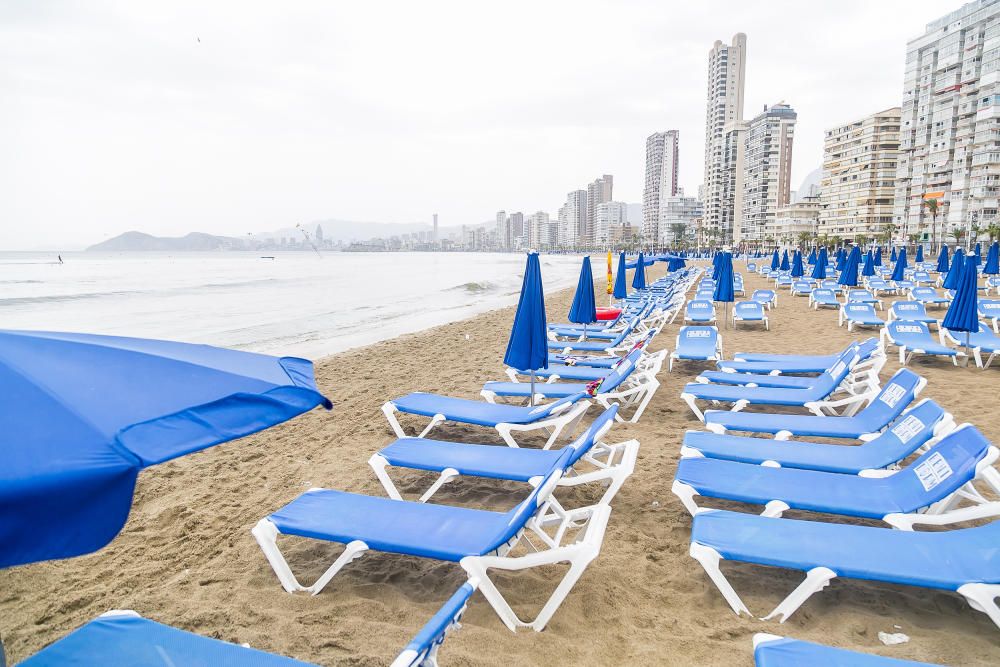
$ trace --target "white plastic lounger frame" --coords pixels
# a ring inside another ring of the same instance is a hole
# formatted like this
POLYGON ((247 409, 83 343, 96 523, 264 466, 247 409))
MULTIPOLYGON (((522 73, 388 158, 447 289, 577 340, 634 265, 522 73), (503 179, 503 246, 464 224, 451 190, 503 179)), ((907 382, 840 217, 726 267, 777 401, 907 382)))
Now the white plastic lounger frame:
MULTIPOLYGON (((391 664, 390 667, 439 667, 437 656, 440 648, 451 633, 461 628, 461 619, 469 605, 467 599, 460 609, 457 609, 446 627, 435 637, 431 641, 429 646, 424 647, 421 651, 411 648, 404 649, 391 664)), ((472 577, 463 586, 471 587, 473 593, 479 586, 479 581, 472 577)))
MULTIPOLYGON (((589 564, 600 552, 611 511, 610 505, 602 504, 567 510, 547 498, 558 481, 558 474, 550 480, 551 487, 541 492, 546 499, 524 526, 540 544, 525 538, 533 552, 519 556, 508 556, 526 534, 524 529, 494 554, 464 557, 459 563, 470 577, 479 580, 479 589, 506 626, 513 632, 519 627, 528 627, 541 632, 589 564), (487 574, 490 569, 516 571, 566 562, 570 568, 534 619, 525 621, 518 617, 487 574), (567 531, 578 530, 573 540, 564 542, 567 531), (554 529, 554 535, 550 535, 545 529, 554 529)), ((348 564, 364 555, 370 546, 360 540, 351 541, 330 567, 311 586, 304 586, 298 581, 277 545, 278 529, 268 518, 263 518, 251 531, 285 590, 290 593, 305 592, 316 595, 348 564)))
MULTIPOLYGON (((817 566, 807 571, 805 579, 775 608, 760 620, 768 621, 776 618, 783 624, 791 615, 815 593, 825 589, 838 574, 826 566, 817 566)), ((699 562, 737 616, 744 614, 753 615, 721 571, 719 564, 723 557, 714 549, 692 541, 689 554, 699 562)), ((995 600, 1000 596, 1000 584, 968 583, 959 587, 956 592, 963 596, 973 609, 987 614, 996 625, 1000 628, 1000 611, 995 600)), ((914 524, 941 526, 1000 516, 1000 502, 991 502, 960 509, 946 515, 919 515, 914 524)), ((715 510, 703 509, 699 512, 709 512, 715 510)))
MULTIPOLYGON (((563 431, 572 434, 590 405, 590 401, 580 400, 575 403, 556 408, 548 418, 527 424, 498 423, 494 428, 509 447, 520 447, 513 436, 513 432, 525 432, 544 430, 550 434, 543 448, 548 449, 556 442, 563 431)), ((382 405, 382 410, 396 436, 400 438, 409 437, 425 438, 435 427, 448 420, 443 414, 435 414, 424 429, 416 436, 407 435, 396 417, 397 407, 389 401, 382 405)))

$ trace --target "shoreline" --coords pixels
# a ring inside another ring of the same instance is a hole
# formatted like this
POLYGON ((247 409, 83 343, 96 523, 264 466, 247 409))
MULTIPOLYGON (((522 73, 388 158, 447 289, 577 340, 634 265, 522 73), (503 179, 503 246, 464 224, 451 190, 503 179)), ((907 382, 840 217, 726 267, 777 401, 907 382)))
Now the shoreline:
MULTIPOLYGON (((387 665, 465 578, 457 564, 372 554, 351 564, 317 597, 286 594, 248 531, 257 521, 312 486, 385 496, 366 460, 393 438, 379 407, 384 401, 411 391, 430 391, 475 399, 484 381, 502 379, 502 360, 514 307, 509 306, 317 359, 317 384, 334 403, 334 411, 315 410, 269 430, 144 471, 139 478, 134 506, 125 529, 108 547, 92 555, 0 571, 0 627, 11 662, 22 659, 110 608, 127 608, 180 628, 323 665, 387 665)), ((461 626, 442 647, 441 664, 455 666, 494 664, 752 665, 751 635, 767 632, 898 658, 964 665, 989 665, 1000 652, 1000 637, 986 615, 972 610, 956 594, 838 579, 784 624, 736 617, 688 551, 691 518, 670 491, 683 432, 702 428, 679 399, 680 388, 705 366, 692 363, 658 375, 661 386, 638 424, 615 424, 607 441, 640 440, 637 469, 616 498, 601 555, 592 562, 543 633, 507 631, 478 592, 472 599, 461 626), (878 631, 907 633, 909 643, 886 648, 877 639, 878 631)), ((737 350, 829 353, 870 334, 836 327, 836 313, 808 310, 806 300, 781 293, 768 330, 720 328, 727 359, 737 350)), ((960 421, 973 421, 992 442, 1000 442, 1000 421, 991 392, 975 391, 994 372, 917 360, 909 366, 930 380, 923 396, 937 400, 960 421)), ((800 573, 770 568, 724 566, 735 588, 757 617, 763 615, 800 581, 800 573)), ((464 479, 440 490, 438 502, 504 509, 523 496, 523 487, 464 479)), ((497 581, 518 612, 533 614, 561 567, 501 575, 497 581)), ((317 577, 340 549, 311 542, 291 542, 285 551, 294 570, 304 581, 317 577)), ((448 427, 436 436, 472 442, 498 442, 493 432, 472 427, 448 427)), ((545 295, 549 321, 565 321, 573 288, 545 295)), ((654 340, 651 351, 673 347, 681 317, 654 340)), ((414 491, 427 477, 393 474, 404 494, 414 491)), ((748 292, 766 285, 741 265, 748 292)), ((568 498, 584 503, 599 491, 579 487, 568 498)), ((881 379, 885 380, 899 367, 892 353, 881 379)), ((794 518, 839 519, 789 511, 794 518)))

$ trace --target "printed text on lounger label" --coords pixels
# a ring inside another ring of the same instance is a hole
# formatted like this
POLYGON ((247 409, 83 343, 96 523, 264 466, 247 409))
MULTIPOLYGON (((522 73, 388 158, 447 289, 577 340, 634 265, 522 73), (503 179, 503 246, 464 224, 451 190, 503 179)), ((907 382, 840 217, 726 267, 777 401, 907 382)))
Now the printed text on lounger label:
POLYGON ((921 483, 925 491, 929 491, 951 476, 953 472, 948 463, 940 453, 935 453, 922 463, 914 467, 914 472, 921 483))
POLYGON ((890 430, 904 444, 908 442, 919 433, 920 433, 924 426, 923 422, 911 414, 890 430))
POLYGON ((880 399, 884 403, 890 407, 894 407, 905 393, 905 389, 901 386, 896 384, 892 384, 887 386, 880 399))

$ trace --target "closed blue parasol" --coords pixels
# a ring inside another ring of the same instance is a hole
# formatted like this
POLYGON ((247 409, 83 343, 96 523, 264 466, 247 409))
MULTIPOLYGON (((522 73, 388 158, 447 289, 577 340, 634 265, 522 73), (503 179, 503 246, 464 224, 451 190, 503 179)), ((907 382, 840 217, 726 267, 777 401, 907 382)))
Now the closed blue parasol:
POLYGON ((905 274, 905 270, 907 267, 906 247, 900 249, 897 257, 895 260, 895 264, 891 279, 895 281, 900 281, 904 279, 905 274))
POLYGON ((815 265, 817 258, 817 252, 815 247, 813 247, 810 252, 808 256, 807 263, 809 265, 815 265))
POLYGON ((531 396, 529 400, 533 406, 535 377, 534 370, 548 368, 548 352, 547 323, 539 258, 537 253, 529 252, 527 258, 521 291, 507 348, 503 360, 504 364, 508 367, 531 371, 531 396))
POLYGON ((789 271, 790 267, 789 258, 787 249, 785 249, 782 254, 782 257, 780 265, 780 271, 789 271))
POLYGON ((873 253, 869 250, 864 257, 864 262, 861 275, 866 277, 875 276, 875 269, 873 253))
POLYGON ((123 527, 130 510, 135 482, 141 469, 265 429, 320 405, 333 407, 316 389, 311 362, 300 358, 284 358, 183 343, 83 334, 0 330, 0 385, 4 399, 0 404, 4 443, 0 480, 0 568, 93 552, 108 544, 123 527))
POLYGON ((722 252, 720 258, 718 276, 713 294, 713 300, 717 302, 721 302, 725 303, 725 307, 724 326, 728 326, 728 304, 734 301, 734 279, 732 257, 731 253, 727 252, 722 252))
POLYGON ((964 261, 965 257, 964 252, 961 248, 957 248, 953 256, 951 268, 948 271, 942 286, 947 289, 957 289, 961 275, 963 271, 964 261))
POLYGON ((994 241, 990 246, 988 250, 983 272, 986 275, 996 275, 1000 274, 1000 243, 994 241))
POLYGON ((585 256, 582 262, 578 284, 568 316, 570 322, 584 325, 583 337, 586 341, 586 326, 596 322, 597 318, 591 262, 589 256, 585 256))
POLYGON ((919 264, 920 263, 924 262, 924 249, 923 245, 918 245, 915 256, 915 262, 919 264))
POLYGON ((779 253, 776 248, 773 252, 770 269, 773 271, 778 270, 780 266, 780 262, 779 253))
POLYGON ((817 260, 811 275, 812 279, 820 280, 825 279, 827 275, 828 256, 826 247, 821 247, 817 256, 817 260))
POLYGON ((835 270, 841 273, 845 268, 848 256, 843 247, 837 249, 836 262, 835 270))
POLYGON ((861 258, 860 248, 854 246, 845 261, 843 270, 838 279, 838 284, 846 286, 858 286, 858 271, 861 258))
MULTIPOLYGON (((969 335, 973 332, 978 332, 979 326, 977 307, 977 282, 976 259, 974 255, 966 257, 956 288, 956 293, 941 324, 942 328, 955 332, 966 332, 966 364, 968 359, 969 343, 969 335)), ((955 272, 954 266, 951 271, 955 272)))
POLYGON ((975 263, 977 266, 981 264, 982 260, 981 243, 977 242, 974 251, 975 263))
POLYGON ((891 250, 890 259, 891 262, 894 263, 897 261, 897 252, 895 247, 893 246, 891 250))
POLYGON ((949 269, 949 257, 948 248, 946 245, 942 245, 938 257, 936 269, 939 273, 947 273, 949 269))
POLYGON ((625 252, 623 250, 620 254, 615 279, 613 293, 614 298, 622 300, 627 298, 627 285, 626 262, 625 252))
POLYGON ((645 263, 642 252, 640 252, 638 256, 632 283, 633 289, 641 290, 646 288, 645 263))
POLYGON ((882 251, 881 245, 875 249, 874 262, 875 266, 883 266, 882 251))
POLYGON ((791 276, 794 278, 801 278, 804 274, 804 269, 801 252, 795 250, 791 268, 791 276))

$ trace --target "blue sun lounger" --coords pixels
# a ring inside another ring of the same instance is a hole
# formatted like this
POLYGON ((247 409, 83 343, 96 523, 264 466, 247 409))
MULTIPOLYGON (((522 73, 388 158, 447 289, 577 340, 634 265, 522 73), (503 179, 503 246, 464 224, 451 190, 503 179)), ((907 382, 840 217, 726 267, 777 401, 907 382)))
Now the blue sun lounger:
POLYGON ((739 322, 761 323, 765 326, 765 330, 769 330, 769 321, 763 305, 755 301, 743 301, 735 304, 733 311, 733 325, 735 330, 739 322))
MULTIPOLYGON (((968 340, 974 358, 978 367, 985 370, 989 368, 993 361, 1000 353, 1000 338, 984 323, 980 322, 978 332, 970 333, 968 340), (988 355, 987 360, 983 361, 983 354, 988 355)), ((953 332, 944 328, 941 332, 942 338, 948 338, 957 345, 965 346, 966 336, 965 332, 953 332)))
POLYGON ((309 663, 198 635, 155 622, 128 610, 115 610, 103 614, 21 662, 18 667, 106 667, 114 665, 141 666, 151 665, 205 667, 238 667, 249 665, 256 667, 316 667, 309 663))
POLYGON ((833 290, 826 288, 815 288, 810 293, 810 297, 809 304, 812 308, 817 310, 821 307, 840 308, 841 304, 833 290))
MULTIPOLYGON (((547 368, 534 371, 534 376, 548 382, 563 381, 574 381, 591 382, 604 379, 617 367, 638 350, 637 365, 641 371, 656 364, 658 355, 662 358, 666 353, 648 353, 648 346, 656 332, 651 332, 647 336, 633 346, 629 353, 624 356, 562 355, 549 354, 549 363, 547 368)), ((530 371, 507 368, 505 372, 512 382, 520 382, 520 378, 530 376, 530 371)))
POLYGON ((880 309, 883 309, 882 301, 867 290, 861 289, 852 289, 847 292, 846 303, 864 303, 876 306, 880 309))
POLYGON ((922 322, 896 320, 886 324, 881 333, 883 343, 890 343, 898 347, 900 365, 906 365, 914 354, 934 356, 944 356, 950 358, 953 364, 957 365, 957 357, 959 352, 945 345, 932 337, 926 324, 922 322))
POLYGON ((681 456, 685 458, 702 457, 759 465, 767 465, 855 475, 867 470, 877 470, 892 466, 927 445, 931 440, 949 432, 954 428, 952 416, 930 399, 924 399, 901 415, 892 425, 873 439, 855 446, 846 446, 805 441, 787 441, 720 434, 703 431, 687 431, 682 442, 681 456))
POLYGON ((912 276, 912 280, 917 287, 924 283, 931 283, 932 279, 929 273, 926 271, 919 270, 914 272, 912 276))
POLYGON ((995 333, 1000 333, 1000 329, 998 329, 998 322, 1000 322, 1000 299, 980 299, 977 303, 977 308, 979 316, 989 320, 995 333))
POLYGON ((684 321, 699 324, 707 324, 715 322, 715 312, 713 304, 710 300, 695 299, 686 303, 684 321))
MULTIPOLYGON (((720 361, 717 365, 719 369, 724 371, 769 374, 787 373, 792 374, 817 374, 829 369, 839 359, 843 352, 827 355, 803 355, 748 353, 736 352, 732 361, 720 361)), ((871 338, 860 342, 852 343, 843 351, 856 348, 862 363, 875 357, 884 357, 884 352, 877 338, 871 338)))
POLYGON ((774 434, 776 439, 787 439, 793 436, 820 437, 871 440, 913 403, 926 384, 926 380, 907 369, 899 369, 870 402, 853 415, 841 416, 828 416, 735 412, 720 410, 705 411, 705 427, 711 432, 741 431, 774 434))
POLYGON ((808 665, 810 667, 943 667, 931 663, 917 662, 852 651, 758 632, 753 638, 755 667, 800 667, 808 665))
POLYGON ((390 665, 390 667, 438 667, 437 654, 447 635, 460 627, 459 622, 466 609, 469 600, 478 586, 478 580, 471 579, 462 585, 423 627, 390 665))
POLYGON ((926 305, 946 305, 951 302, 947 297, 941 296, 934 288, 925 286, 926 287, 913 287, 910 292, 912 298, 926 305))
POLYGON ((838 317, 838 326, 842 326, 846 322, 848 326, 848 331, 852 331, 855 326, 881 327, 886 323, 876 315, 874 308, 871 304, 867 303, 853 302, 848 302, 841 307, 838 317))
POLYGON ((848 409, 866 399, 867 393, 853 393, 854 385, 843 383, 860 357, 855 350, 850 350, 828 370, 813 378, 810 386, 802 388, 781 388, 730 386, 699 383, 688 383, 682 390, 681 397, 699 420, 705 421, 705 415, 698 406, 697 401, 707 401, 712 404, 731 403, 733 412, 738 412, 748 405, 773 405, 805 408, 817 415, 824 415, 839 408, 848 409), (847 398, 839 399, 833 397, 840 392, 848 393, 847 398))
POLYGON ((888 321, 898 320, 907 321, 922 322, 928 326, 940 324, 938 319, 930 316, 926 313, 924 303, 917 301, 896 301, 890 307, 888 315, 888 321))
MULTIPOLYGON (((779 618, 782 623, 813 594, 825 588, 833 578, 842 577, 899 584, 957 592, 968 600, 973 609, 985 612, 1000 628, 1000 612, 995 599, 1000 593, 1000 520, 976 527, 939 532, 894 531, 885 528, 766 517, 720 510, 702 510, 693 518, 690 555, 700 562, 736 614, 751 613, 719 569, 720 560, 726 560, 801 570, 807 573, 806 579, 763 620, 779 618)), ((988 503, 956 511, 946 516, 921 516, 920 524, 939 525, 997 516, 1000 512, 1000 503, 988 503)))
POLYGON ((567 511, 550 501, 551 492, 558 483, 574 450, 565 448, 552 467, 523 501, 506 512, 395 500, 324 489, 311 489, 258 523, 251 531, 286 591, 318 594, 341 569, 370 550, 457 563, 472 577, 479 581, 479 589, 511 632, 521 625, 541 631, 588 565, 598 555, 611 509, 606 503, 567 511), (570 568, 533 621, 522 621, 515 613, 488 576, 488 569, 517 570, 563 562, 570 562, 570 568), (279 534, 344 544, 346 549, 312 585, 304 586, 298 581, 276 543, 279 534), (520 556, 510 555, 526 532, 530 531, 532 546, 547 549, 520 556), (571 541, 565 535, 575 530, 571 541))
MULTIPOLYGON (((610 370, 619 364, 627 354, 620 356, 611 352, 597 355, 589 354, 555 353, 549 352, 548 361, 551 367, 571 366, 576 367, 586 367, 610 370)), ((655 329, 649 331, 646 335, 632 346, 628 352, 638 349, 646 350, 648 346, 659 330, 655 329)), ((516 375, 528 375, 528 372, 507 370, 510 376, 512 372, 516 375)), ((536 377, 545 377, 541 373, 545 371, 536 371, 536 377)))
POLYGON ((550 403, 534 407, 492 404, 487 402, 442 396, 430 393, 416 392, 387 402, 382 406, 382 410, 397 438, 408 437, 396 416, 396 412, 431 418, 429 424, 416 436, 422 438, 442 422, 449 421, 486 427, 495 428, 502 439, 511 447, 519 446, 512 436, 513 432, 547 430, 550 434, 545 447, 551 446, 565 428, 571 434, 590 404, 584 391, 550 403))
POLYGON ((549 350, 558 350, 566 354, 574 351, 581 352, 592 352, 609 354, 631 345, 633 335, 644 333, 635 331, 639 321, 635 318, 611 340, 581 341, 570 341, 548 340, 548 346, 549 350))
POLYGON ((797 280, 791 284, 791 296, 810 296, 813 287, 811 282, 804 280, 797 280))
MULTIPOLYGON (((462 475, 529 483, 542 477, 550 470, 563 451, 516 448, 412 438, 403 438, 392 443, 370 458, 369 463, 391 499, 402 500, 402 496, 386 471, 389 466, 438 473, 439 477, 418 499, 425 503, 445 484, 462 475)), ((601 502, 608 505, 634 469, 639 443, 635 439, 616 444, 607 444, 602 439, 610 429, 617 413, 617 406, 612 406, 596 419, 571 443, 564 447, 573 449, 573 454, 566 462, 567 467, 559 482, 562 487, 600 482, 608 485, 601 502)))
POLYGON ((699 496, 764 506, 763 516, 779 517, 790 509, 882 520, 896 529, 911 530, 913 521, 924 515, 947 514, 965 500, 978 504, 987 502, 974 485, 978 481, 989 487, 994 494, 1000 493, 1000 473, 992 466, 1000 453, 974 426, 964 424, 946 435, 913 462, 898 470, 872 471, 864 475, 850 475, 821 471, 765 466, 708 458, 684 458, 679 462, 672 490, 693 516, 701 509, 694 498, 699 496))
MULTIPOLYGON (((724 371, 710 371, 704 371, 696 378, 696 382, 730 385, 783 388, 808 388, 816 382, 815 377, 800 375, 787 375, 773 372, 759 373, 724 371)), ((878 382, 878 375, 884 363, 884 356, 869 355, 866 359, 862 359, 853 367, 851 375, 844 382, 861 383, 870 385, 878 382)), ((857 352, 862 347, 860 344, 849 347, 819 372, 832 371, 835 364, 839 361, 849 359, 851 354, 857 352)))
POLYGON ((766 289, 760 289, 754 291, 751 295, 750 299, 768 307, 770 309, 777 306, 777 294, 774 290, 766 289))
POLYGON ((702 361, 717 361, 722 359, 722 341, 715 326, 685 326, 680 328, 676 341, 675 349, 670 353, 668 364, 668 372, 672 371, 673 363, 679 360, 702 361))

